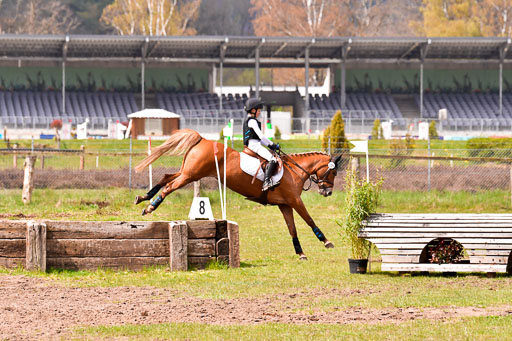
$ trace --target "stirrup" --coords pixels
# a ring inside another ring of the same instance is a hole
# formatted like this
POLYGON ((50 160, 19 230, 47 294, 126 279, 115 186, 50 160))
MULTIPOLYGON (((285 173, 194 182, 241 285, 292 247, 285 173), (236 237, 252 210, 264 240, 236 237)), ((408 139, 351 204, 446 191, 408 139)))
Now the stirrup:
POLYGON ((262 191, 264 192, 274 187, 273 183, 271 179, 267 179, 269 180, 265 180, 262 187, 262 191))

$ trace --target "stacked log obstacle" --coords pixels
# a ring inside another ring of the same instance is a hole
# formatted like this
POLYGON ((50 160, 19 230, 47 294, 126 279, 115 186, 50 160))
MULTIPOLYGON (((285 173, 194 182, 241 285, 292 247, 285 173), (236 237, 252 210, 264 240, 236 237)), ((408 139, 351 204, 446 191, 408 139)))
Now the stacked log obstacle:
POLYGON ((21 265, 30 270, 40 270, 44 271, 48 268, 55 268, 75 270, 105 268, 138 270, 148 266, 170 264, 171 270, 186 270, 190 267, 202 269, 210 262, 216 260, 225 262, 231 267, 240 267, 238 224, 227 220, 208 221, 177 221, 173 222, 159 221, 152 222, 146 221, 127 222, 111 221, 40 221, 0 220, 0 266, 11 268, 21 265))
POLYGON ((512 214, 396 214, 385 213, 372 215, 364 222, 364 226, 359 234, 359 238, 364 238, 373 243, 379 250, 382 256, 381 271, 390 271, 409 272, 414 271, 431 272, 486 272, 490 274, 507 272, 512 274, 512 214), (427 246, 436 239, 454 240, 462 245, 470 260, 456 263, 446 263, 442 264, 430 263, 427 258, 427 246))

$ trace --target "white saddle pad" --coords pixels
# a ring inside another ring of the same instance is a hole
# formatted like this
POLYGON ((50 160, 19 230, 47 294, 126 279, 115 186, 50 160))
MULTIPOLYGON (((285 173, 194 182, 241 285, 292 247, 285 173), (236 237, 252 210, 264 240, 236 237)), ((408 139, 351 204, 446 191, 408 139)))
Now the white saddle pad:
MULTIPOLYGON (((261 168, 259 159, 250 156, 245 153, 241 152, 240 155, 240 167, 242 171, 252 176, 257 172, 256 178, 261 181, 265 180, 264 179, 264 173, 261 168)), ((275 175, 271 177, 272 183, 274 184, 278 183, 281 179, 283 175, 284 171, 284 167, 281 168, 275 175)))

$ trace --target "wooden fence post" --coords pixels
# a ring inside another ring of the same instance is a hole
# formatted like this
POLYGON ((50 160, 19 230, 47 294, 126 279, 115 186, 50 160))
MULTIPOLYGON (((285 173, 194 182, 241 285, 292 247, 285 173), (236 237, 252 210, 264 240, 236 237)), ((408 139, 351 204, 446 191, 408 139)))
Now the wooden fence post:
POLYGON ((351 168, 355 175, 355 181, 359 181, 360 173, 360 158, 356 157, 351 157, 351 168))
POLYGON ((169 225, 169 236, 170 258, 170 265, 171 271, 186 271, 188 268, 188 228, 185 222, 177 223, 179 222, 171 222, 169 225))
POLYGON ((194 197, 199 197, 200 195, 200 190, 201 184, 200 180, 198 180, 194 182, 194 197))
POLYGON ((236 268, 240 267, 239 243, 239 231, 238 224, 232 221, 228 221, 227 228, 229 243, 229 264, 230 268, 236 268))
POLYGON ((82 145, 81 144, 80 149, 82 152, 80 156, 80 168, 78 169, 83 170, 84 170, 85 156, 85 147, 86 146, 82 145))
POLYGON ((47 231, 45 223, 35 222, 27 222, 26 243, 26 270, 33 270, 46 271, 46 237, 47 231))
MULTIPOLYGON (((13 168, 17 168, 17 155, 16 151, 14 151, 13 156, 13 168)), ((13 146, 13 149, 17 149, 18 148, 18 144, 16 142, 13 146)))
POLYGON ((44 169, 45 163, 45 157, 44 152, 40 154, 40 164, 41 162, 40 167, 42 169, 44 169))
POLYGON ((34 165, 36 160, 36 156, 27 156, 25 160, 24 167, 24 177, 22 195, 22 200, 24 204, 28 204, 31 200, 31 196, 33 188, 33 181, 34 165))

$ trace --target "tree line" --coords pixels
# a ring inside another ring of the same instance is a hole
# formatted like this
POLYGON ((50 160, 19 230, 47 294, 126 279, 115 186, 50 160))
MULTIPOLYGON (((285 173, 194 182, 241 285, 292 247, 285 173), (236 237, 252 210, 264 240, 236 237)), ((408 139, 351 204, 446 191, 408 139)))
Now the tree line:
POLYGON ((424 36, 437 37, 460 36, 474 37, 481 36, 510 36, 512 32, 512 0, 298 0, 0 0, 0 33, 29 34, 108 34, 131 35, 242 35, 273 36, 424 36))

